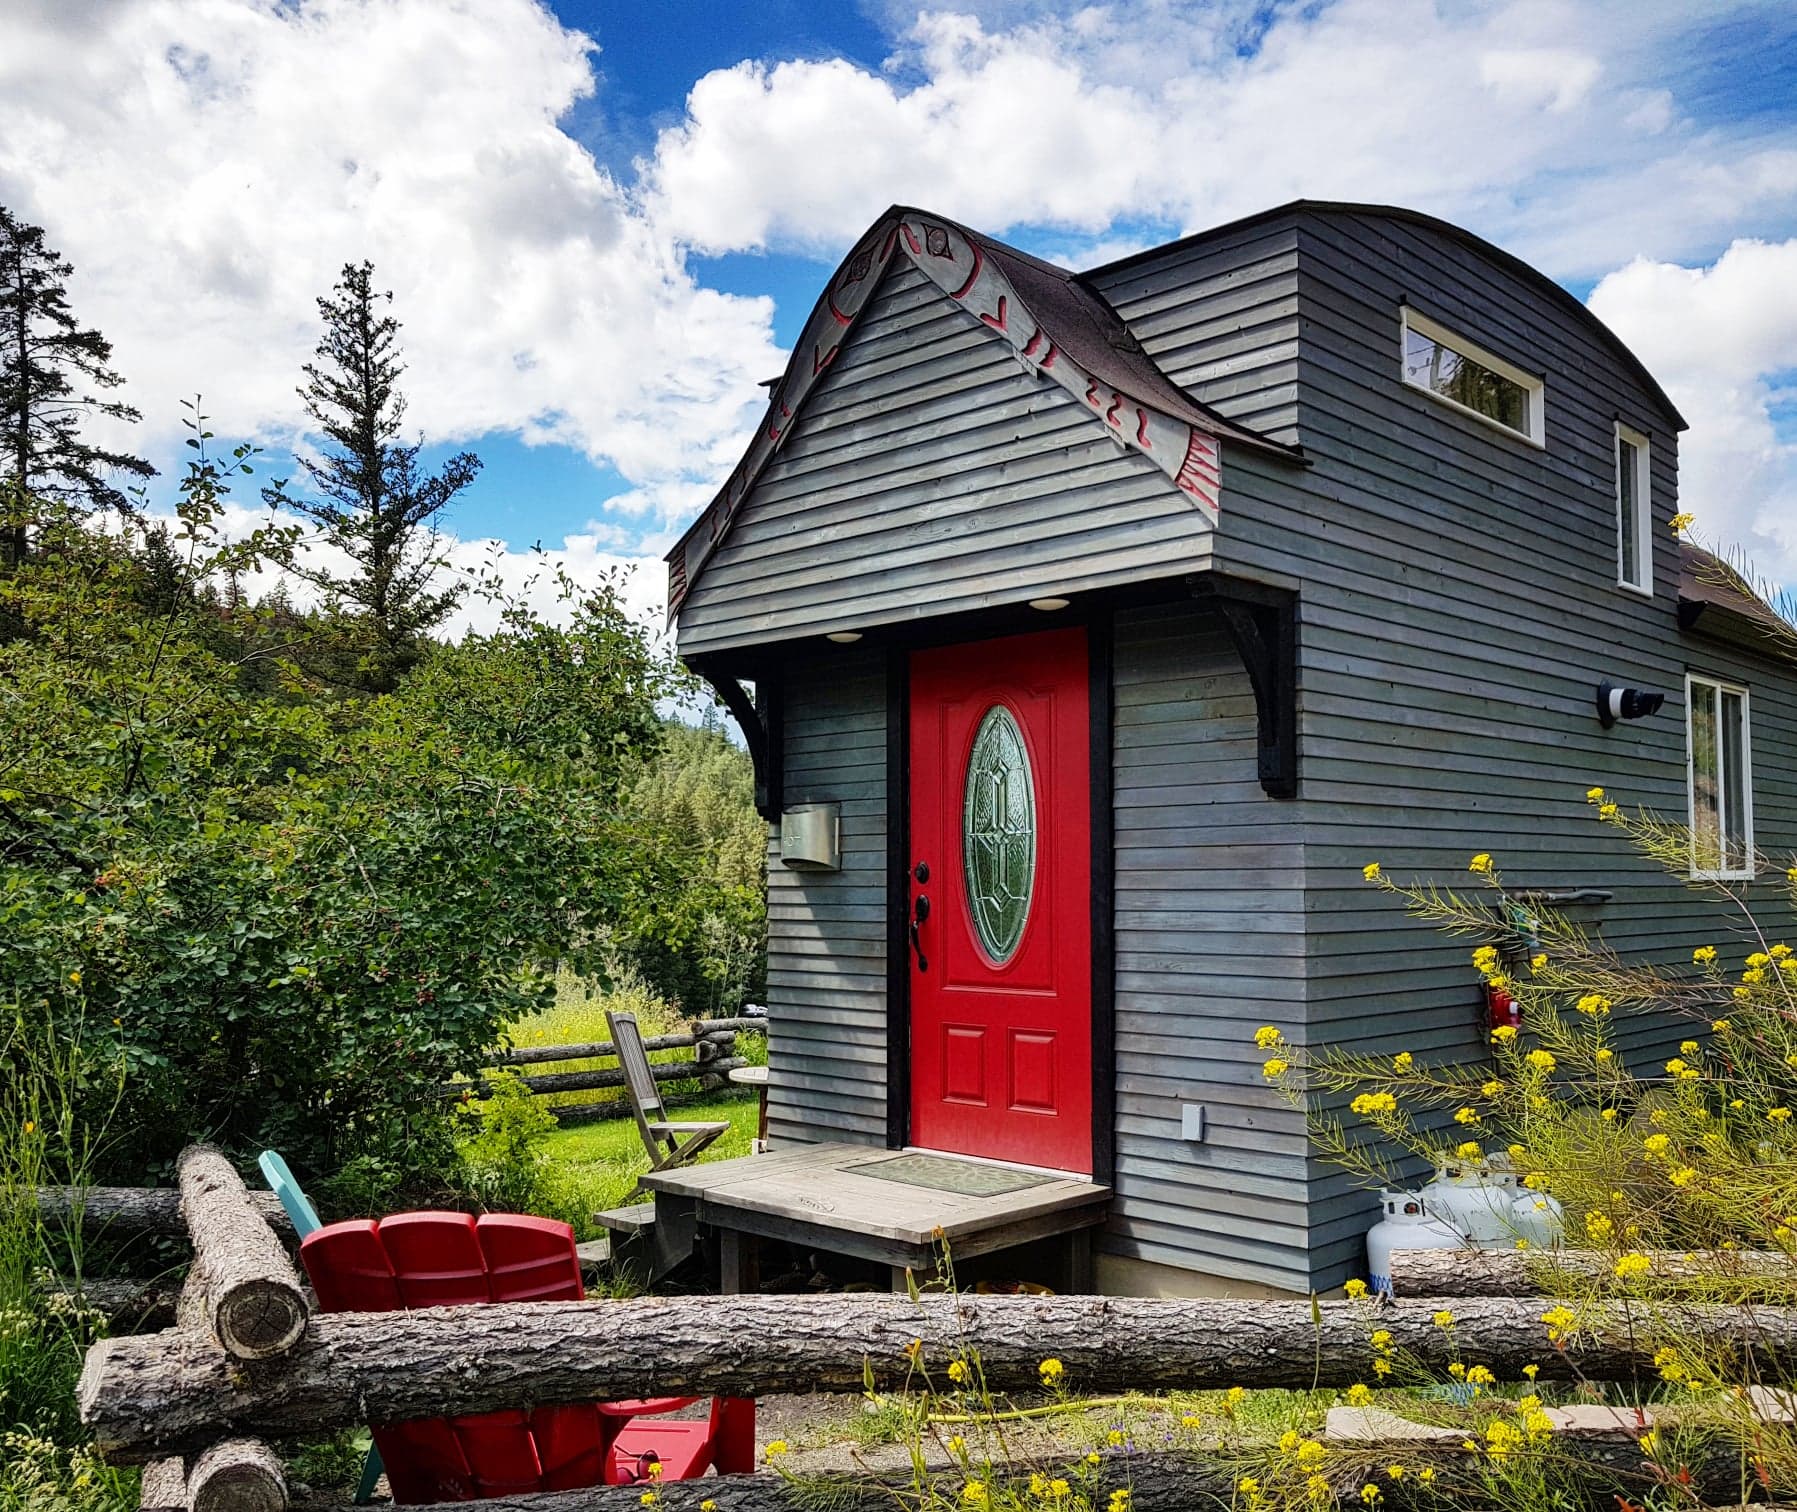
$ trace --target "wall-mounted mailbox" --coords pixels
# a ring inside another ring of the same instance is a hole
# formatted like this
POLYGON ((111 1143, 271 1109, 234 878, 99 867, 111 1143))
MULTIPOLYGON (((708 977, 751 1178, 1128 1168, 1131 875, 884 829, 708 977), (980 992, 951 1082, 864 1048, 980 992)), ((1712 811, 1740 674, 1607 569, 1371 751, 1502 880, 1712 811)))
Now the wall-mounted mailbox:
POLYGON ((812 871, 834 871, 840 869, 840 804, 832 802, 796 806, 782 811, 780 829, 780 850, 782 864, 793 869, 812 871))

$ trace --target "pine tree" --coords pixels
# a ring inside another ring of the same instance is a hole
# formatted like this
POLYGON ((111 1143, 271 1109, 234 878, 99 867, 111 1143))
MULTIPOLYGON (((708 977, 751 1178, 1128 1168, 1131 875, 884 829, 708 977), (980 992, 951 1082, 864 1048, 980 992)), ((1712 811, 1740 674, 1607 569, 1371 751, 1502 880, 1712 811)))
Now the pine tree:
POLYGON ((56 500, 81 514, 104 509, 130 515, 132 502, 111 480, 117 473, 143 479, 154 475, 154 468, 140 457, 87 443, 79 434, 83 420, 96 416, 135 423, 140 413, 124 403, 101 397, 123 381, 111 367, 111 345, 96 329, 83 329, 68 308, 65 281, 74 269, 46 244, 43 229, 21 221, 0 205, 0 493, 9 497, 0 550, 15 563, 28 551, 33 501, 56 500))
POLYGON ((406 402, 397 385, 404 368, 399 353, 400 322, 378 308, 393 295, 374 290, 372 263, 345 264, 332 296, 317 301, 325 329, 299 394, 327 444, 322 462, 300 457, 314 496, 296 498, 279 485, 264 492, 268 502, 292 509, 320 526, 324 542, 348 554, 354 566, 343 574, 297 561, 294 570, 323 590, 338 622, 357 631, 355 683, 367 692, 388 692, 419 657, 422 636, 445 619, 462 596, 459 585, 440 589, 437 517, 479 472, 480 460, 470 452, 458 453, 434 476, 420 471, 420 444, 400 440, 406 402))

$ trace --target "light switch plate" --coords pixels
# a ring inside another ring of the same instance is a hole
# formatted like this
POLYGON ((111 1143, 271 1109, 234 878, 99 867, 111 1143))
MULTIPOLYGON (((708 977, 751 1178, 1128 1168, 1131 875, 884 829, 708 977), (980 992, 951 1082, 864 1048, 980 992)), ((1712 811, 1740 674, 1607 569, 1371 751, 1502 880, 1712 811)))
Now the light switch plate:
POLYGON ((1182 1139, 1193 1142, 1201 1142, 1205 1139, 1206 1119, 1206 1109, 1204 1105, 1181 1104, 1182 1139))

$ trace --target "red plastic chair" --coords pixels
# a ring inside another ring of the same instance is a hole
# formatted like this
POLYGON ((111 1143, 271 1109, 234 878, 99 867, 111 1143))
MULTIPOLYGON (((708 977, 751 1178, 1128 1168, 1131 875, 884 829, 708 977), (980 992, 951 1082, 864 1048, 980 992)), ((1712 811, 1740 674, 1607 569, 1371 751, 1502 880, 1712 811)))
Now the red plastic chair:
MULTIPOLYGON (((708 1420, 636 1424, 632 1419, 676 1411, 698 1399, 689 1397, 562 1405, 413 1421, 372 1430, 396 1503, 409 1504, 695 1477, 714 1467, 720 1474, 750 1471, 754 1461, 754 1402, 746 1399, 714 1399, 708 1420)), ((570 1226, 530 1216, 422 1212, 332 1224, 303 1238, 300 1255, 323 1311, 381 1311, 487 1302, 582 1300, 584 1294, 570 1226)))

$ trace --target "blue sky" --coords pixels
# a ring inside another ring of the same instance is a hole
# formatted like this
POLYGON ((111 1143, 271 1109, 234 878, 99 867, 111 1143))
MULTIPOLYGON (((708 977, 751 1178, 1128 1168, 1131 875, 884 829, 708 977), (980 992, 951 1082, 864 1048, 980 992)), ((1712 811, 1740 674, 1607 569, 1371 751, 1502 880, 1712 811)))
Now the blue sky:
POLYGON ((76 310, 107 332, 144 421, 131 439, 158 463, 179 463, 178 397, 203 392, 221 435, 255 437, 280 473, 306 428, 293 392, 318 330, 311 303, 347 259, 372 257, 405 326, 411 420, 435 459, 467 446, 487 465, 448 523, 470 555, 495 540, 510 571, 539 540, 580 572, 623 567, 645 607, 660 593, 659 556, 727 472, 831 266, 889 202, 922 203, 1078 267, 1300 196, 1401 202, 1463 224, 1527 258, 1591 304, 1641 354, 1693 422, 1681 453, 1682 502, 1781 576, 1797 575, 1797 6, 1779 0, 1246 0, 954 0, 938 9, 912 0, 657 0, 15 0, 0 13, 0 201, 41 225, 76 266, 76 310))

